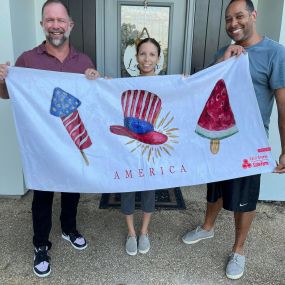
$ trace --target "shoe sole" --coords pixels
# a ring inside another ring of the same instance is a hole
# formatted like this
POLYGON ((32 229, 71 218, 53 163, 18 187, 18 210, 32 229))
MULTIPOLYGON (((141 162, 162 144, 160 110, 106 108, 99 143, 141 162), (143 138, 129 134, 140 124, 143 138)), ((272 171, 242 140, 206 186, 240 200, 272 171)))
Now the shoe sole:
POLYGON ((209 239, 214 237, 214 235, 212 236, 206 237, 198 239, 194 241, 188 241, 182 238, 182 241, 186 244, 193 244, 197 243, 202 240, 209 239))
POLYGON ((137 250, 140 252, 138 253, 145 254, 151 249, 149 248, 145 250, 139 250, 141 249, 137 250))
POLYGON ((73 244, 69 238, 69 237, 66 236, 62 234, 62 238, 65 240, 70 242, 70 243, 75 249, 80 250, 86 249, 88 245, 86 242, 86 245, 83 247, 77 247, 73 244))
POLYGON ((226 275, 229 279, 236 280, 242 277, 244 273, 243 271, 241 274, 237 275, 230 275, 226 273, 226 275))
POLYGON ((35 269, 33 269, 34 274, 39 277, 41 278, 49 276, 51 272, 51 269, 48 273, 42 274, 40 274, 35 271, 35 269))
POLYGON ((127 250, 126 249, 126 253, 131 256, 133 256, 137 255, 137 251, 135 252, 130 252, 127 250))

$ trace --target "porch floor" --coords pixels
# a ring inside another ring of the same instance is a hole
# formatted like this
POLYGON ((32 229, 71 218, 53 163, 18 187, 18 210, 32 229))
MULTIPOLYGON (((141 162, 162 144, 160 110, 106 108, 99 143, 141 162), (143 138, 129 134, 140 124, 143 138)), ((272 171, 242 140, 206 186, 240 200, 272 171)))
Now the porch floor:
MULTIPOLYGON (((126 226, 122 215, 118 209, 99 210, 100 194, 82 194, 78 209, 78 228, 88 241, 88 248, 81 252, 77 251, 61 238, 59 218, 60 206, 60 194, 55 194, 53 213, 53 225, 50 240, 54 243, 50 251, 52 271, 49 277, 42 279, 35 276, 32 271, 33 257, 31 208, 32 192, 19 199, 0 198, 0 237, 1 241, 0 258, 0 285, 62 284, 79 285, 100 284, 114 285, 125 284, 131 285, 140 284, 156 285, 217 284, 233 284, 224 274, 225 262, 230 251, 234 240, 234 229, 232 213, 222 211, 217 221, 215 235, 213 239, 201 242, 192 246, 186 245, 181 241, 181 236, 188 230, 200 224, 203 220, 205 209, 205 185, 183 188, 183 194, 187 210, 162 210, 154 213, 150 229, 151 249, 146 255, 129 256, 125 253, 124 246, 126 234, 126 226)), ((245 275, 234 284, 261 284, 284 284, 285 276, 284 264, 285 260, 285 203, 258 203, 257 214, 247 241, 246 248, 247 263, 245 275)), ((138 226, 140 223, 141 211, 136 211, 135 219, 138 226)))

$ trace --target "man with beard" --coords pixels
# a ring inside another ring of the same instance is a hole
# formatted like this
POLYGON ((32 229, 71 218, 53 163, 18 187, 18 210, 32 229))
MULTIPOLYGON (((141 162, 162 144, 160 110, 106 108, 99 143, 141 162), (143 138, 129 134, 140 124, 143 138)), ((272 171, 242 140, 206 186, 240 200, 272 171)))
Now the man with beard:
MULTIPOLYGON (((278 120, 281 143, 281 154, 279 158, 279 163, 273 172, 280 173, 285 173, 285 48, 276 42, 266 37, 260 36, 256 30, 256 18, 257 14, 251 0, 232 0, 227 7, 225 15, 226 26, 226 30, 228 34, 235 43, 234 45, 227 46, 219 50, 214 57, 215 63, 225 60, 232 56, 239 55, 244 52, 247 52, 249 57, 250 71, 255 91, 262 117, 265 129, 268 134, 270 116, 272 111, 273 102, 275 97, 278 110, 278 120)), ((222 207, 227 210, 234 212, 235 226, 235 242, 228 260, 226 271, 226 276, 231 279, 238 279, 243 275, 245 266, 244 245, 252 222, 254 217, 260 189, 260 175, 251 176, 234 179, 213 183, 207 184, 207 209, 205 219, 203 225, 185 234, 182 239, 185 244, 194 244, 204 239, 208 239, 214 237, 214 227, 215 221, 222 207)))
MULTIPOLYGON (((42 44, 35 48, 22 54, 17 60, 15 66, 21 67, 56 71, 78 73, 85 73, 88 79, 98 78, 99 73, 93 69, 94 66, 90 58, 84 54, 77 51, 69 44, 69 36, 74 24, 69 14, 68 8, 60 0, 47 0, 42 7, 42 18, 41 25, 47 39, 42 44)), ((34 190, 32 206, 32 213, 34 234, 33 238, 34 250, 34 265, 33 269, 35 274, 40 277, 48 276, 51 272, 50 259, 48 252, 52 244, 49 240, 49 236, 52 224, 52 207, 54 192, 40 191, 34 190)), ((61 193, 61 213, 60 217, 62 232, 62 238, 70 242, 73 247, 79 250, 85 249, 87 245, 85 238, 77 231, 76 220, 77 208, 80 196, 80 193, 61 193)), ((9 63, 0 65, 0 98, 9 99, 9 96, 5 82, 5 77, 7 76, 9 63)))

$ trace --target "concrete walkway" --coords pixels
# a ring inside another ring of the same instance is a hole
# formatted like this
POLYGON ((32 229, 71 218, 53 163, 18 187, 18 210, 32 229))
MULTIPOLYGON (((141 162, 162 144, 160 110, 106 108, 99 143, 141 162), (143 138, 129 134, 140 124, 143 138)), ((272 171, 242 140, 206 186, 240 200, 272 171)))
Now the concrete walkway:
MULTIPOLYGON (((63 284, 73 285, 104 284, 112 285, 133 284, 167 285, 205 284, 209 285, 226 284, 236 284, 280 285, 285 283, 285 203, 259 203, 256 218, 250 233, 246 247, 247 263, 245 276, 237 281, 228 280, 224 274, 225 263, 234 239, 234 231, 232 215, 224 210, 220 215, 217 224, 214 238, 191 246, 186 245, 181 241, 181 237, 188 229, 200 224, 203 219, 205 208, 205 186, 184 188, 183 193, 187 209, 178 211, 169 210, 157 211, 153 217, 150 234, 151 242, 151 251, 145 255, 139 254, 133 257, 127 255, 124 250, 126 231, 124 219, 119 210, 99 210, 100 195, 90 194, 82 194, 78 211, 78 227, 82 234, 88 239, 89 245, 87 249, 81 252, 77 251, 61 238, 60 233, 59 215, 60 207, 60 194, 55 194, 54 207, 53 227, 50 239, 54 243, 50 253, 52 264, 52 274, 44 280, 34 276, 32 269, 33 259, 31 210, 32 192, 19 199, 0 198, 0 238, 1 242, 0 257, 0 285, 63 284)), ((136 221, 139 226, 140 212, 136 212, 136 221)))

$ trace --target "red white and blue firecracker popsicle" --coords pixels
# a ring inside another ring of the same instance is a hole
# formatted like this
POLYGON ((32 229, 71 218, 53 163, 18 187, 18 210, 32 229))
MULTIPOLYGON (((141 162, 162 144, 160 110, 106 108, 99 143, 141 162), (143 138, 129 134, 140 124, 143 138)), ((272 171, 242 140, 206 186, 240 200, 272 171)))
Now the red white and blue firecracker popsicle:
POLYGON ((80 117, 79 113, 77 109, 81 104, 80 100, 79 100, 70 94, 66 92, 60 88, 55 88, 53 94, 50 111, 51 114, 57 117, 60 117, 67 131, 76 145, 80 151, 87 165, 89 165, 89 162, 83 150, 91 146, 92 144, 91 140, 80 117))

